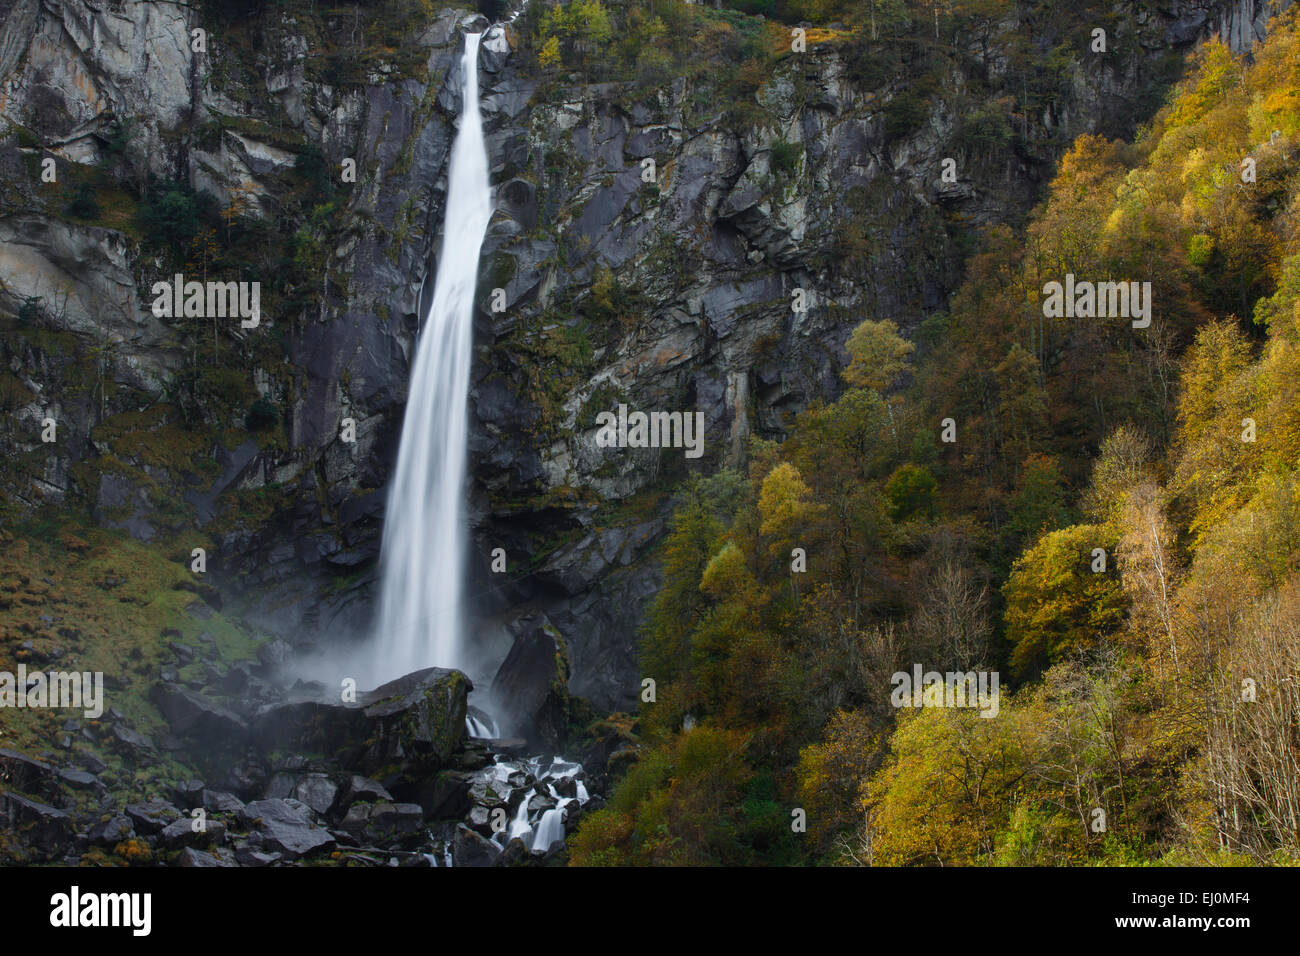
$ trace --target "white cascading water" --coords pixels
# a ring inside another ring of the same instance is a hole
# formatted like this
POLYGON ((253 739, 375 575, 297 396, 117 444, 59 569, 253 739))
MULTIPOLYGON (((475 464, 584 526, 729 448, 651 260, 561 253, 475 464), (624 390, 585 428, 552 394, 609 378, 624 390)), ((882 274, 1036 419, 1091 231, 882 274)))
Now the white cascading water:
POLYGON ((464 667, 462 607, 462 563, 465 558, 464 480, 467 457, 467 398, 472 349, 472 318, 480 251, 492 210, 488 165, 478 99, 478 53, 481 34, 466 34, 462 61, 463 97, 459 128, 451 150, 443 236, 432 301, 421 328, 393 482, 387 504, 381 558, 381 594, 373 661, 372 686, 426 666, 464 667))

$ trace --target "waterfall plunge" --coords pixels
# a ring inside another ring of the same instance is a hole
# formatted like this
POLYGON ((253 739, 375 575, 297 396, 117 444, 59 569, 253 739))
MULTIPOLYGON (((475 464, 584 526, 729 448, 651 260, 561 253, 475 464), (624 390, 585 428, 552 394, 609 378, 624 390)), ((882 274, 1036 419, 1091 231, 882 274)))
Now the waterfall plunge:
POLYGON ((461 65, 463 78, 460 126, 451 149, 443 236, 432 301, 421 327, 396 466, 386 510, 380 569, 382 582, 373 663, 373 684, 428 666, 463 667, 465 662, 461 601, 465 547, 464 481, 467 445, 467 399, 472 340, 472 318, 480 250, 492 210, 487 159, 478 100, 477 55, 482 34, 467 34, 461 65))

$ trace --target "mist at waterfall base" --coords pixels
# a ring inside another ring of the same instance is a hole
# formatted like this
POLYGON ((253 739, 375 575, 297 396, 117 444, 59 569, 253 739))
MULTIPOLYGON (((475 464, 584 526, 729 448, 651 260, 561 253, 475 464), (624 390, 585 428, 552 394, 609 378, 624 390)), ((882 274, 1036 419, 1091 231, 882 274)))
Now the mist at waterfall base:
POLYGON ((478 100, 478 53, 482 34, 466 34, 461 62, 462 104, 459 126, 450 154, 443 233, 432 298, 420 326, 397 460, 389 488, 380 561, 378 611, 371 639, 348 647, 331 647, 300 663, 299 674, 336 686, 345 676, 356 680, 358 688, 371 688, 421 668, 433 666, 466 670, 473 680, 481 663, 470 659, 463 606, 464 564, 468 553, 464 491, 467 462, 467 401, 472 350, 473 315, 480 250, 493 209, 487 156, 478 100))

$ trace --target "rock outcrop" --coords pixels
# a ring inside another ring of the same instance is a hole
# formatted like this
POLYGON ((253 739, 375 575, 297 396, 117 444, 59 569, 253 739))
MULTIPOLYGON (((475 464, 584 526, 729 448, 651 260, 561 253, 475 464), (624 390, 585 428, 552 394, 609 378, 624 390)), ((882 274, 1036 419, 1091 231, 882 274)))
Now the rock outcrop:
POLYGON ((491 688, 492 709, 506 734, 523 738, 530 749, 554 751, 562 745, 567 729, 569 706, 567 685, 569 665, 563 638, 550 622, 540 616, 519 621, 517 636, 511 649, 495 675, 491 688))

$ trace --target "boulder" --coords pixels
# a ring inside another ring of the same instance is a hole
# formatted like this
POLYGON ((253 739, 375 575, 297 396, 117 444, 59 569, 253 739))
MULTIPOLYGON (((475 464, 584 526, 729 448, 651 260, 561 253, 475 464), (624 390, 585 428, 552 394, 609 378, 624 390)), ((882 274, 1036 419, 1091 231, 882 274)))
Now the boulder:
POLYGON ((499 814, 504 812, 502 808, 497 808, 493 810, 481 805, 476 805, 471 808, 466 820, 466 824, 477 833, 489 838, 493 835, 492 822, 492 814, 495 812, 499 814))
POLYGON ((204 789, 201 795, 201 805, 210 813, 236 813, 244 808, 244 802, 232 794, 223 791, 204 789))
POLYGON ((213 843, 218 844, 223 841, 226 830, 225 824, 215 820, 206 821, 204 830, 195 830, 193 818, 182 818, 164 828, 159 835, 159 841, 168 849, 213 843))
POLYGON ((543 614, 519 621, 519 632, 508 654, 495 675, 491 690, 493 710, 503 725, 503 730, 523 738, 533 747, 555 749, 563 743, 567 726, 569 702, 567 687, 569 668, 565 644, 559 633, 543 614))
POLYGON ((67 813, 12 792, 0 792, 0 860, 10 859, 22 862, 39 862, 52 860, 64 852, 72 842, 74 834, 72 822, 67 813))
POLYGON ((529 798, 528 807, 528 811, 530 815, 541 813, 555 808, 558 802, 547 793, 536 792, 529 798))
POLYGON ((181 812, 171 804, 161 799, 154 799, 147 802, 128 805, 125 809, 126 815, 131 819, 137 832, 144 835, 155 835, 161 833, 165 827, 181 818, 181 812))
POLYGON ((155 760, 158 755, 157 748, 148 739, 125 726, 119 721, 114 721, 111 730, 111 736, 118 751, 138 761, 142 762, 155 760))
POLYGON ((196 753, 201 756, 202 769, 212 774, 219 774, 244 753, 249 735, 246 722, 231 710, 196 691, 174 683, 162 683, 154 686, 149 697, 164 716, 176 736, 197 744, 196 753))
POLYGON ((91 828, 87 836, 87 841, 93 845, 111 847, 136 836, 131 820, 123 814, 116 814, 91 828))
POLYGON ((59 779, 73 789, 84 790, 105 790, 104 786, 96 776, 85 771, 74 769, 62 769, 58 771, 59 779))
POLYGON ((339 826, 364 844, 380 846, 399 842, 421 833, 423 826, 423 813, 420 807, 414 804, 380 802, 376 803, 360 803, 353 805, 339 826))
POLYGON ((467 796, 469 801, 474 804, 491 808, 499 806, 508 806, 514 788, 507 783, 502 782, 485 775, 481 774, 475 776, 469 783, 467 796))
POLYGON ((495 861, 494 865, 500 867, 530 865, 532 861, 531 853, 526 843, 521 838, 517 837, 510 841, 495 861))
POLYGON ((462 824, 460 824, 452 841, 452 861, 454 867, 485 867, 492 866, 500 852, 496 845, 462 824))
POLYGON ((264 792, 269 775, 269 769, 265 764, 255 760, 241 762, 230 768, 221 780, 223 788, 232 792, 241 799, 251 799, 264 792))
POLYGON ((335 805, 339 797, 339 787, 328 775, 321 773, 308 773, 298 778, 288 795, 300 801, 322 816, 328 815, 335 805))
POLYGON ((255 849, 246 845, 235 847, 235 860, 240 866, 253 867, 263 867, 279 862, 282 858, 279 853, 269 853, 255 849))
POLYGON ((191 868, 205 868, 224 867, 232 865, 212 854, 200 851, 188 847, 181 850, 176 865, 180 867, 191 868))
POLYGON ((185 809, 193 809, 202 805, 204 789, 204 784, 201 780, 189 779, 178 784, 172 788, 172 797, 176 804, 185 809))
POLYGON ((261 709, 252 722, 252 743, 267 753, 277 750, 329 754, 343 767, 373 777, 399 772, 416 778, 435 772, 450 760, 464 736, 467 696, 473 685, 462 672, 429 667, 407 675, 364 694, 357 704, 345 704, 327 697, 305 697, 261 709))
POLYGON ((285 860, 292 861, 314 852, 331 849, 335 846, 335 840, 326 830, 313 824, 306 810, 286 800, 258 800, 248 804, 237 813, 240 821, 260 834, 263 847, 280 852, 285 860))
POLYGON ((368 754, 370 761, 392 761, 412 754, 426 756, 439 764, 446 764, 464 738, 467 697, 473 685, 460 671, 428 668, 387 683, 366 695, 365 718, 378 725, 379 738, 368 754))
POLYGON ((392 795, 378 782, 359 775, 352 775, 349 779, 338 802, 338 811, 343 812, 356 803, 363 802, 392 801, 392 795))
POLYGON ((291 796, 297 778, 291 773, 279 772, 272 775, 262 795, 262 799, 283 799, 291 796))
POLYGON ((470 805, 469 793, 472 775, 462 771, 450 770, 441 773, 431 780, 427 780, 420 785, 415 798, 422 808, 427 818, 431 820, 449 820, 463 818, 470 805))
POLYGON ((15 751, 7 749, 0 749, 0 782, 5 788, 45 797, 54 797, 58 791, 57 781, 58 773, 54 767, 40 760, 28 757, 15 751))

